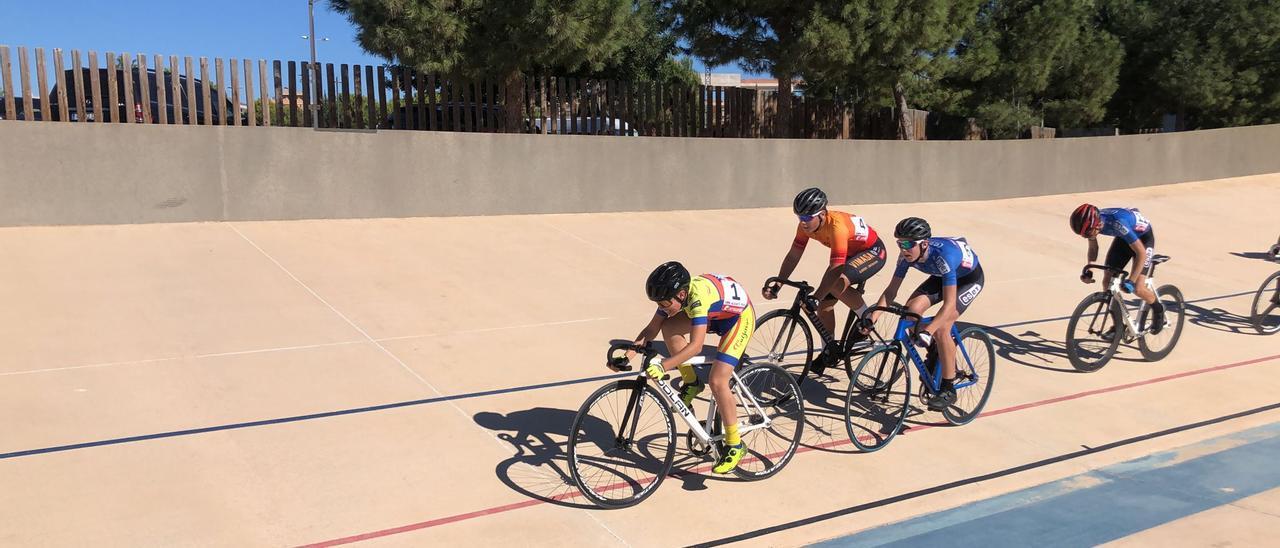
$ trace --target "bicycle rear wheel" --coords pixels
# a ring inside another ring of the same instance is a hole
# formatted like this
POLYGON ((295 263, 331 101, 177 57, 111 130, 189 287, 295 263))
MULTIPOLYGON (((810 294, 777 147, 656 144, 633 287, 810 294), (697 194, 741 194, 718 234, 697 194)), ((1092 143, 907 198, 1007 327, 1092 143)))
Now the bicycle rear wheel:
POLYGON ((1109 361, 1116 351, 1124 332, 1120 313, 1113 303, 1111 296, 1099 291, 1088 296, 1076 307, 1067 326, 1066 346, 1070 363, 1077 371, 1090 372, 1099 370, 1109 361))
POLYGON ((1253 300, 1251 308, 1251 321, 1255 329, 1261 334, 1273 334, 1280 331, 1280 270, 1267 278, 1259 288, 1253 300))
POLYGON ((807 374, 809 366, 813 359, 813 336, 809 325, 797 314, 793 314, 788 309, 779 309, 764 314, 757 320, 755 330, 748 344, 746 356, 756 363, 772 363, 801 375, 807 374))
POLYGON ((887 445, 900 430, 910 409, 911 387, 911 375, 906 374, 906 360, 899 345, 892 344, 875 349, 864 357, 853 374, 845 397, 845 424, 850 440, 860 451, 869 452, 875 451, 887 445))
POLYGON ((988 334, 982 329, 970 326, 959 333, 956 356, 956 401, 942 411, 944 418, 953 425, 964 425, 978 416, 988 400, 993 387, 995 364, 995 355, 994 346, 988 334))
POLYGON ((787 465, 794 455, 801 441, 805 419, 804 400, 794 377, 779 366, 769 363, 757 363, 746 367, 740 375, 743 390, 753 396, 760 408, 748 407, 741 401, 737 402, 738 423, 747 426, 764 423, 767 417, 770 427, 753 430, 742 435, 742 440, 747 448, 747 452, 733 472, 742 479, 754 481, 771 477, 787 465))
POLYGON ((1185 318, 1185 304, 1180 290, 1172 285, 1165 285, 1158 288, 1156 292, 1158 301, 1164 305, 1165 309, 1164 319, 1166 325, 1157 333, 1152 333, 1149 326, 1154 317, 1154 313, 1150 307, 1146 307, 1140 317, 1138 324, 1146 333, 1138 341, 1139 350, 1147 361, 1157 361, 1167 356, 1175 346, 1180 336, 1185 318))
POLYGON ((653 387, 633 379, 614 382, 599 389, 584 402, 573 421, 569 442, 569 460, 571 477, 584 496, 601 508, 620 508, 636 505, 654 492, 671 469, 676 450, 676 429, 670 408, 653 387))

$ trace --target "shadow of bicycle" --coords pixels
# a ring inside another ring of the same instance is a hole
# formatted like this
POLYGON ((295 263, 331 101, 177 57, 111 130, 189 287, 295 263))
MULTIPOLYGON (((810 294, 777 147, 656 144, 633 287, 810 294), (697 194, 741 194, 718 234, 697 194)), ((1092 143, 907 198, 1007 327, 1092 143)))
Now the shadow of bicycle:
POLYGON ((1249 317, 1242 316, 1219 308, 1205 308, 1188 302, 1184 308, 1187 319, 1193 324, 1205 328, 1229 333, 1258 335, 1249 317))
POLYGON ((1277 261, 1276 257, 1269 253, 1263 252, 1230 252, 1230 254, 1241 258, 1261 260, 1272 261, 1277 261))

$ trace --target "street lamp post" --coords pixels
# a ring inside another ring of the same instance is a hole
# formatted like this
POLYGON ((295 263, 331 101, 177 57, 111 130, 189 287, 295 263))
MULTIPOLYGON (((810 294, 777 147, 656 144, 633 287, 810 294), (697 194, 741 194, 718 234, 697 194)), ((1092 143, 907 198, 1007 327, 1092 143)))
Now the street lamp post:
POLYGON ((315 0, 308 0, 309 28, 308 38, 310 43, 311 63, 313 74, 313 99, 310 106, 312 113, 312 125, 313 129, 318 129, 319 109, 319 91, 320 73, 316 56, 316 52, 314 22, 314 6, 315 0))

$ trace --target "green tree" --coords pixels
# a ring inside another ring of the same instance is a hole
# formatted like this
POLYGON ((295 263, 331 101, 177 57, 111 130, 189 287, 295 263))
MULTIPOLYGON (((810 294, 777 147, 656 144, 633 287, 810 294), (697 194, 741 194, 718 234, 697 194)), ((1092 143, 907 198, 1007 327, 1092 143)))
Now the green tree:
POLYGON ((1109 116, 1115 124, 1130 128, 1158 126, 1166 113, 1176 114, 1179 128, 1207 128, 1280 122, 1280 3, 1273 0, 1106 0, 1104 13, 1107 29, 1121 38, 1127 55, 1120 71, 1119 88, 1109 105, 1109 116))
POLYGON ((981 6, 975 22, 954 50, 948 73, 941 81, 927 107, 955 114, 975 117, 993 138, 1011 138, 1043 120, 1058 127, 1078 127, 1100 121, 1105 115, 1105 105, 1116 89, 1118 73, 1123 54, 1119 40, 1099 27, 1097 4, 1092 0, 990 0, 981 6))
POLYGON ((518 95, 523 86, 523 75, 541 67, 561 67, 568 70, 600 71, 617 59, 627 44, 627 39, 641 23, 632 0, 331 0, 332 9, 346 15, 358 28, 357 39, 365 51, 429 72, 457 72, 472 77, 495 75, 507 85, 508 130, 517 130, 521 122, 518 95))
POLYGON ((848 40, 849 33, 843 31, 832 13, 839 15, 840 6, 830 0, 675 0, 667 3, 667 8, 674 14, 673 23, 675 31, 687 41, 690 52, 712 65, 736 63, 745 71, 770 74, 778 80, 778 125, 784 137, 790 135, 789 125, 793 94, 792 83, 797 76, 831 70, 832 66, 853 61, 848 47, 840 47, 826 42, 833 40, 848 40))

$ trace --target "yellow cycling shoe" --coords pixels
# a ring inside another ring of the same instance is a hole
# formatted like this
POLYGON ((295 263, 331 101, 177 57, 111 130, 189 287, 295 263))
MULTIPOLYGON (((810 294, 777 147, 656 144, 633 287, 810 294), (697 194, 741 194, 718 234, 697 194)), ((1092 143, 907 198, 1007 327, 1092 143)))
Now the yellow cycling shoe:
POLYGON ((739 444, 725 447, 719 462, 712 471, 717 474, 727 474, 737 467, 740 461, 746 453, 746 447, 744 442, 739 444))

